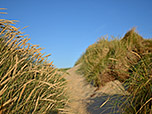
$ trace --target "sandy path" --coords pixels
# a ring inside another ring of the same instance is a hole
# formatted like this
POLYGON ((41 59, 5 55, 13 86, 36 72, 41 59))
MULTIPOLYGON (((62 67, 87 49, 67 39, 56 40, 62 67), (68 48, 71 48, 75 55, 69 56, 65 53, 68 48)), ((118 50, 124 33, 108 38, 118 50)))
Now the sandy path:
MULTIPOLYGON (((109 102, 105 107, 101 108, 100 107, 102 103, 106 101, 110 94, 110 96, 112 96, 118 94, 119 94, 118 97, 116 98, 120 98, 119 95, 126 95, 128 94, 123 87, 121 83, 117 80, 113 81, 114 82, 109 82, 103 87, 100 90, 96 91, 95 92, 96 88, 87 83, 85 79, 82 75, 80 75, 77 73, 76 72, 80 66, 81 65, 78 65, 68 70, 66 75, 65 77, 67 81, 67 92, 70 98, 70 102, 69 102, 67 107, 65 109, 66 114, 103 114, 107 114, 107 112, 104 113, 101 112, 104 111, 107 107, 109 110, 109 106, 113 106, 115 105, 111 103, 112 101, 111 99, 109 102), (90 96, 95 95, 92 97, 90 96)), ((109 113, 110 113, 110 109, 108 112, 109 113)), ((115 99, 117 100, 119 99, 115 99)))
POLYGON ((72 68, 67 71, 69 74, 64 77, 66 78, 68 82, 67 85, 68 89, 68 93, 70 97, 71 100, 70 101, 68 105, 69 107, 66 108, 67 112, 68 110, 67 114, 90 114, 87 112, 86 105, 87 101, 88 103, 87 98, 88 98, 92 95, 95 89, 95 88, 88 84, 87 83, 82 75, 78 75, 75 71, 79 68, 79 64, 78 66, 72 68))

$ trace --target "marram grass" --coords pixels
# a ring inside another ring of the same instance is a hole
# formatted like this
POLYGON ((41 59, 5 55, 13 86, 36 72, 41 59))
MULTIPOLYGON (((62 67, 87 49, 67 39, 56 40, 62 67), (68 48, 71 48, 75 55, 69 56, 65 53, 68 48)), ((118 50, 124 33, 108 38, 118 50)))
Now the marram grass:
POLYGON ((83 74, 89 82, 93 84, 95 86, 101 87, 106 83, 110 81, 117 80, 121 82, 125 83, 125 86, 130 94, 129 96, 126 96, 122 99, 126 99, 126 100, 120 103, 116 103, 116 105, 124 104, 122 105, 120 109, 122 113, 131 114, 151 114, 152 112, 152 58, 152 40, 150 39, 145 39, 140 36, 137 32, 136 33, 134 28, 127 32, 123 38, 110 40, 110 41, 106 38, 99 39, 97 42, 87 48, 86 52, 84 53, 76 63, 77 64, 81 64, 81 69, 80 67, 79 72, 83 74))
MULTIPOLYGON (((152 112, 152 63, 152 55, 150 54, 148 54, 143 57, 141 57, 141 59, 137 64, 133 65, 130 69, 130 74, 129 72, 130 77, 125 82, 125 84, 128 90, 131 94, 132 95, 128 96, 127 100, 129 104, 124 108, 125 113, 128 114, 151 114, 152 112)), ((139 54, 138 56, 140 57, 139 54)))
POLYGON ((46 114, 57 113, 61 110, 62 110, 64 106, 67 101, 65 94, 65 90, 64 86, 65 84, 65 80, 59 75, 58 75, 56 70, 52 62, 50 63, 47 62, 47 58, 49 55, 45 56, 39 51, 43 50, 36 45, 33 45, 27 42, 30 40, 18 30, 18 28, 14 27, 15 22, 10 20, 0 19, 0 114, 41 114, 45 113, 46 114))

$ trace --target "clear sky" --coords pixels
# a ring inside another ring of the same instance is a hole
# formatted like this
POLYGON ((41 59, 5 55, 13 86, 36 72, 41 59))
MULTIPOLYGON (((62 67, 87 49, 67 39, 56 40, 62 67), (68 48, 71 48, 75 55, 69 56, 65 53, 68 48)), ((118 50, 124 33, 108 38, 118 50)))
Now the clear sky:
POLYGON ((129 30, 133 27, 137 27, 137 32, 143 36, 143 37, 148 38, 152 37, 152 0, 0 0, 0 8, 7 8, 6 13, 7 11, 8 15, 1 15, 0 18, 20 20, 19 21, 16 26, 21 27, 30 26, 23 31, 30 36, 31 40, 30 43, 34 44, 38 44, 45 49, 44 50, 47 54, 51 53, 50 61, 54 61, 55 66, 59 68, 68 67, 72 67, 78 58, 80 57, 87 47, 97 41, 98 38, 105 35, 112 36, 110 35, 121 37, 129 30))

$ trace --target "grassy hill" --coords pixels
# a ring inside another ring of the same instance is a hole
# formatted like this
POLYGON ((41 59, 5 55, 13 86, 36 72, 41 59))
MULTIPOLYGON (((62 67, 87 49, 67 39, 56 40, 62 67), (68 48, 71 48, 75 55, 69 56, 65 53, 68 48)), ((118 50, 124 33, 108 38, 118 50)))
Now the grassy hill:
POLYGON ((125 84, 127 90, 132 94, 128 97, 127 101, 131 105, 127 105, 125 109, 124 109, 126 113, 138 113, 142 114, 145 113, 149 113, 152 109, 151 105, 152 103, 152 49, 152 39, 145 39, 136 32, 135 33, 135 28, 132 29, 126 33, 124 37, 120 39, 113 39, 109 41, 108 39, 104 37, 100 39, 95 43, 91 45, 87 48, 85 53, 79 58, 75 65, 80 64, 81 62, 81 67, 78 72, 82 74, 86 77, 87 81, 100 88, 101 87, 105 85, 105 83, 110 82, 108 81, 118 80, 125 84))

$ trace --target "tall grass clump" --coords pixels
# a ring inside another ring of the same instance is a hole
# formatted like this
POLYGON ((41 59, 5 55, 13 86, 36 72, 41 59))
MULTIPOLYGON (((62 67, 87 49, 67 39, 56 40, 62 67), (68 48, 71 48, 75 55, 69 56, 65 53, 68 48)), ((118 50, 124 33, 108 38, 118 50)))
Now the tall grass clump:
POLYGON ((130 96, 127 97, 127 104, 124 108, 124 113, 129 114, 151 114, 152 112, 152 63, 152 40, 150 39, 144 39, 136 33, 133 31, 129 31, 122 40, 123 43, 127 48, 134 56, 132 56, 133 59, 134 57, 134 61, 130 61, 130 58, 129 58, 125 61, 130 64, 130 67, 129 67, 127 72, 129 76, 128 77, 124 82, 127 89, 130 93, 130 96))
POLYGON ((100 39, 95 43, 87 48, 86 51, 80 58, 76 63, 76 65, 80 63, 81 63, 81 68, 79 69, 80 73, 83 73, 86 78, 89 82, 91 82, 96 86, 101 86, 105 84, 106 82, 111 81, 117 79, 121 81, 123 81, 129 77, 128 73, 130 66, 137 63, 140 59, 137 55, 136 57, 136 53, 140 55, 146 53, 147 49, 149 49, 145 43, 150 41, 144 39, 139 35, 136 33, 134 29, 133 29, 126 33, 126 35, 121 39, 119 39, 115 38, 109 41, 108 38, 104 38, 104 37, 100 39))
POLYGON ((141 59, 137 64, 133 65, 130 69, 129 77, 125 82, 125 84, 129 92, 131 93, 130 96, 127 96, 127 104, 124 108, 124 113, 127 114, 151 114, 152 112, 152 63, 152 54, 149 54, 145 56, 141 58, 141 59))
MULTIPOLYGON (((116 79, 124 80, 126 77, 122 76, 122 72, 120 75, 120 73, 118 74, 119 69, 117 69, 118 67, 118 61, 124 62, 120 59, 125 59, 123 58, 125 55, 126 51, 126 47, 121 43, 119 39, 115 38, 113 40, 109 41, 108 38, 104 38, 104 37, 100 39, 96 42, 96 43, 88 47, 86 51, 76 63, 77 64, 81 63, 81 67, 79 70, 80 73, 84 74, 84 75, 88 81, 92 83, 94 86, 98 86, 98 87, 102 86, 107 82, 112 81, 116 79)), ((119 64, 119 68, 121 66, 122 69, 126 69, 126 66, 122 65, 124 64, 119 64)))
POLYGON ((40 52, 42 49, 37 45, 33 45, 27 42, 31 39, 29 39, 25 36, 14 26, 15 22, 15 21, 6 20, 4 19, 0 19, 0 114, 40 114, 45 113, 50 114, 57 113, 61 110, 62 110, 67 100, 65 94, 65 88, 64 90, 65 81, 62 76, 58 75, 54 66, 52 62, 51 63, 47 62, 47 59, 49 55, 45 55, 40 52))
MULTIPOLYGON (((108 68, 108 64, 112 63, 110 62, 112 61, 108 61, 110 55, 114 56, 113 54, 113 50, 112 48, 114 43, 119 43, 117 39, 114 40, 110 42, 106 38, 102 37, 104 38, 100 39, 94 44, 88 47, 86 51, 76 63, 77 64, 81 63, 80 73, 84 74, 84 75, 88 81, 92 83, 95 86, 99 86, 103 84, 102 82, 101 84, 102 80, 100 76, 105 72, 107 71, 104 71, 108 68)), ((114 80, 112 79, 114 78, 110 77, 109 76, 110 80, 114 80)), ((104 81, 108 81, 106 79, 106 77, 104 81)))

